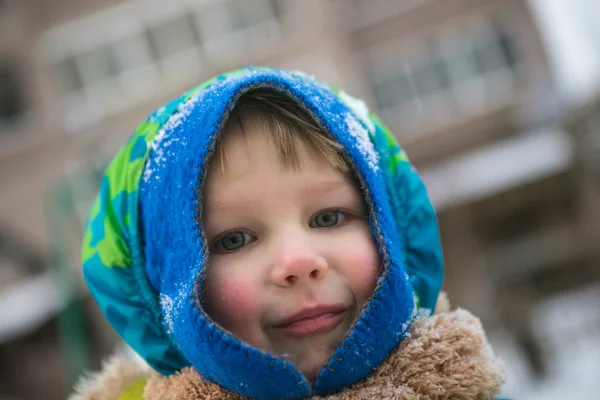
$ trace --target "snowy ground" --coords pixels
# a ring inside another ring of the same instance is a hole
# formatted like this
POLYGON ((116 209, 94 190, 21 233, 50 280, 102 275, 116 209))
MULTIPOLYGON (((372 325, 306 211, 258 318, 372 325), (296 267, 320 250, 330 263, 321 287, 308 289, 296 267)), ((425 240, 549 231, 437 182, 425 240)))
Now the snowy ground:
POLYGON ((574 293, 563 294, 544 302, 537 307, 532 325, 536 336, 540 338, 545 348, 551 349, 552 353, 548 356, 549 368, 547 376, 537 381, 531 377, 523 358, 508 336, 499 332, 491 333, 490 338, 497 354, 503 358, 507 366, 508 380, 501 395, 512 399, 543 400, 561 400, 565 399, 590 400, 600 399, 600 286, 596 285, 574 293))

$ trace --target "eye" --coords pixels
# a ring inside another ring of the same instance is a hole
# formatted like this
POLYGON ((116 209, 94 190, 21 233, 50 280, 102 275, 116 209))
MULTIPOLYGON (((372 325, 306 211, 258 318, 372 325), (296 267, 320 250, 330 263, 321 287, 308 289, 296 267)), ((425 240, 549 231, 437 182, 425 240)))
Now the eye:
POLYGON ((340 224, 346 217, 346 213, 338 210, 326 210, 316 215, 310 222, 310 227, 315 228, 327 228, 334 227, 340 224))
POLYGON ((237 250, 254 241, 255 239, 252 235, 246 232, 238 231, 227 233, 218 239, 215 243, 215 249, 219 252, 227 253, 228 252, 233 252, 237 250))

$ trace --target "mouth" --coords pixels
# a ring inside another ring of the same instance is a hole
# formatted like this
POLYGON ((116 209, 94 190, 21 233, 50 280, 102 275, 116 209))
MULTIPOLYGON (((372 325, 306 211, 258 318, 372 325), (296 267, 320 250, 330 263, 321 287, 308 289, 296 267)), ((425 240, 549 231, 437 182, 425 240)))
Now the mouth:
POLYGON ((273 326, 276 330, 287 336, 302 336, 330 331, 339 325, 344 319, 347 312, 347 308, 337 305, 330 306, 319 306, 307 308, 286 318, 281 322, 273 326))

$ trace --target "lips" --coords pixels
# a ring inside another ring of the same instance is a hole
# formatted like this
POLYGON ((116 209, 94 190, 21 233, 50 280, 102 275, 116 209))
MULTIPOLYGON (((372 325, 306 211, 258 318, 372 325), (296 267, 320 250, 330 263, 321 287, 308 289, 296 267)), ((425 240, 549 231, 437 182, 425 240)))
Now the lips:
POLYGON ((319 306, 307 308, 286 318, 282 321, 274 326, 275 329, 286 336, 301 336, 330 331, 339 325, 343 321, 347 310, 344 306, 332 305, 330 306, 319 306))

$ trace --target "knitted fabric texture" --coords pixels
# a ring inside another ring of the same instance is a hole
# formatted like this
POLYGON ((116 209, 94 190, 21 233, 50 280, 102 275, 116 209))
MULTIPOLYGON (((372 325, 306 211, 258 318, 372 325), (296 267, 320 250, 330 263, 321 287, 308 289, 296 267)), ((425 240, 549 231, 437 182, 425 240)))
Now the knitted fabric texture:
MULTIPOLYGON (((493 399, 498 394, 505 379, 504 365, 494 354, 486 338, 480 321, 466 310, 459 310, 425 318, 414 323, 411 329, 410 338, 404 341, 379 368, 365 380, 354 385, 341 393, 312 399, 343 400, 365 400, 386 399, 403 400, 446 399, 475 399, 482 400, 493 399)), ((154 373, 149 380, 144 392, 144 400, 157 400, 169 398, 191 400, 244 400, 245 398, 222 389, 217 385, 206 381, 192 368, 186 368, 179 373, 168 378, 154 373)))
POLYGON ((117 332, 158 372, 167 375, 191 365, 207 379, 243 396, 265 399, 294 398, 335 393, 367 377, 405 337, 419 307, 424 314, 433 309, 441 286, 443 271, 441 251, 436 217, 421 180, 390 132, 362 103, 299 72, 260 68, 250 68, 225 74, 209 80, 153 113, 138 129, 107 169, 99 195, 91 210, 82 250, 84 275, 94 297, 117 332), (344 147, 348 160, 360 180, 370 212, 371 228, 383 261, 383 270, 372 298, 314 383, 310 384, 292 364, 240 341, 214 323, 202 310, 198 287, 202 287, 207 266, 207 246, 201 221, 202 191, 208 163, 230 112, 241 94, 257 88, 269 88, 290 97, 308 111, 330 136, 344 147))
MULTIPOLYGON (((402 400, 449 399, 493 399, 498 393, 505 378, 504 366, 491 350, 479 320, 467 311, 461 310, 450 312, 442 307, 439 314, 417 320, 412 326, 410 335, 368 378, 337 394, 312 399, 344 400, 349 399, 363 400, 388 399, 402 400)), ((194 368, 188 367, 169 377, 154 373, 149 374, 142 394, 130 400, 162 400, 167 399, 190 400, 242 400, 246 398, 228 391, 202 378, 194 368)), ((138 381, 124 378, 120 380, 99 379, 94 388, 94 397, 75 397, 70 400, 114 400, 107 394, 115 394, 114 388, 128 388, 130 384, 135 388, 138 381)), ((128 361, 120 361, 127 365, 128 361)))

